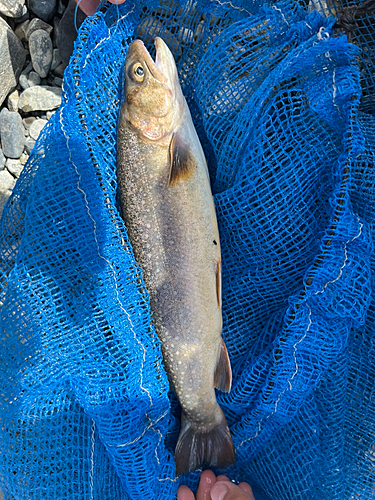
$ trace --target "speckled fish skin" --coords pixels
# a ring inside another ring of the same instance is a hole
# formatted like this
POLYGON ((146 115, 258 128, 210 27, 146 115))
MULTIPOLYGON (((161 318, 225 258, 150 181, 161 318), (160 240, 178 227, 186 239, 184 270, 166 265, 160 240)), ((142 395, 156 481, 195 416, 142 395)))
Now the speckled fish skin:
POLYGON ((224 467, 234 462, 233 446, 224 415, 216 400, 214 386, 229 391, 231 382, 230 364, 222 338, 220 245, 215 210, 205 158, 180 86, 173 56, 161 38, 155 38, 156 58, 154 62, 141 40, 131 43, 125 63, 125 96, 121 107, 118 131, 118 160, 117 171, 120 207, 136 259, 143 269, 143 278, 149 294, 154 324, 162 344, 164 362, 182 408, 182 426, 175 453, 177 475, 194 470, 204 464, 224 467))

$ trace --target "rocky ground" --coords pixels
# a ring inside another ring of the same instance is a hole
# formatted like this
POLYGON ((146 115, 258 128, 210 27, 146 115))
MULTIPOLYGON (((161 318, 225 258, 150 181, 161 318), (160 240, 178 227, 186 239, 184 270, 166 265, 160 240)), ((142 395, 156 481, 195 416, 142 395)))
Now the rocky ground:
MULTIPOLYGON (((0 216, 40 132, 60 104, 64 71, 69 61, 77 33, 74 22, 76 7, 74 0, 0 0, 0 216)), ((78 28, 86 16, 77 9, 76 24, 78 28)))

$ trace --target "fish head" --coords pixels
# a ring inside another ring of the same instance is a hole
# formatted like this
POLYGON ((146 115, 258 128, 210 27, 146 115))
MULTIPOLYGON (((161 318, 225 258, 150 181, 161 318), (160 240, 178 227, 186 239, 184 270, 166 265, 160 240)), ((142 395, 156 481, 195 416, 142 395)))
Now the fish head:
POLYGON ((154 61, 141 40, 136 40, 130 45, 125 62, 125 97, 121 114, 138 134, 145 139, 155 141, 169 137, 181 121, 186 103, 181 90, 176 66, 173 56, 166 44, 161 38, 157 37, 155 41, 156 57, 154 61))

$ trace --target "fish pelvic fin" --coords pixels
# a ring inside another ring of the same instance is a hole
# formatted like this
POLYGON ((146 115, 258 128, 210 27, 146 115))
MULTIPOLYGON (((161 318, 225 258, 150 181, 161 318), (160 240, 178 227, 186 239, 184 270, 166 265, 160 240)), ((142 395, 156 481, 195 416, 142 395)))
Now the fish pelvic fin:
POLYGON ((176 475, 192 472, 205 465, 209 467, 224 468, 234 464, 235 458, 234 447, 228 426, 224 415, 220 407, 218 406, 221 416, 221 422, 215 426, 205 430, 203 426, 195 426, 193 422, 189 420, 183 411, 181 421, 181 429, 175 451, 176 475))
POLYGON ((218 361, 216 367, 214 378, 214 387, 224 392, 229 392, 231 388, 232 380, 232 374, 230 362, 228 353, 224 342, 222 338, 219 350, 218 357, 218 361))
POLYGON ((190 179, 193 175, 196 169, 197 164, 188 144, 187 144, 179 132, 173 134, 169 147, 170 174, 169 176, 168 187, 173 187, 181 181, 190 179))

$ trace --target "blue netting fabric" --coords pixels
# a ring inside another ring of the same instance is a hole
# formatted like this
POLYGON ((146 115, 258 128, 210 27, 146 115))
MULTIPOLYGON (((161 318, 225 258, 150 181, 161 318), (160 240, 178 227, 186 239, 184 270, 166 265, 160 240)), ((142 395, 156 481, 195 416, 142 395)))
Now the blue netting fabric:
POLYGON ((251 483, 257 500, 369 500, 374 493, 375 419, 374 377, 375 363, 375 308, 372 297, 374 259, 372 246, 375 208, 374 159, 375 130, 374 73, 375 15, 362 16, 351 36, 353 45, 319 9, 289 1, 268 5, 261 2, 169 1, 158 3, 148 1, 112 6, 105 3, 82 27, 65 77, 62 105, 43 132, 2 216, 0 243, 0 487, 6 500, 90 499, 173 499, 180 481, 195 488, 199 472, 175 480, 173 452, 179 428, 179 410, 163 367, 160 344, 152 324, 148 296, 116 204, 116 127, 122 88, 122 69, 129 43, 139 35, 151 49, 154 36, 163 36, 176 57, 181 82, 209 163, 221 237, 223 266, 223 333, 233 367, 233 388, 229 394, 217 393, 234 438, 237 459, 228 476, 251 483))

